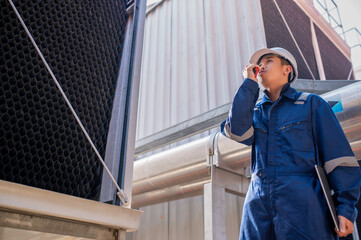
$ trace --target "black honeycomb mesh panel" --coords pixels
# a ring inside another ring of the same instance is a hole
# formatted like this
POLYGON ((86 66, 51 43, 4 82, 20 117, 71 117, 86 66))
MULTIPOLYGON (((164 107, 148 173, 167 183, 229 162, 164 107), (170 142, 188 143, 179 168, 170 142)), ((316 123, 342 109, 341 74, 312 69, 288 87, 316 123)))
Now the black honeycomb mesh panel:
MULTIPOLYGON (((98 199, 102 167, 97 157, 60 93, 16 16, 8 1, 1 1, 0 26, 1 50, 2 56, 0 61, 1 71, 0 103, 1 109, 0 132, 1 150, 0 179, 90 199, 98 199)), ((77 2, 68 0, 56 1, 38 1, 22 0, 14 3, 48 62, 68 98, 100 153, 104 158, 106 141, 118 71, 119 70, 127 17, 126 12, 126 1, 81 1, 77 2)))
MULTIPOLYGON (((283 47, 292 53, 297 62, 299 74, 298 79, 312 79, 312 76, 309 71, 306 64, 303 59, 286 26, 274 2, 267 0, 261 0, 261 4, 267 47, 283 47)), ((312 43, 310 19, 294 1, 286 0, 277 0, 277 2, 304 56, 315 78, 319 80, 319 75, 312 43)))
MULTIPOLYGON (((334 44, 323 32, 319 27, 315 25, 315 30, 317 38, 321 56, 324 68, 326 79, 334 79, 338 80, 343 79, 347 79, 350 71, 352 67, 352 64, 334 44)), ((353 71, 350 77, 350 80, 354 80, 354 76, 353 71)))

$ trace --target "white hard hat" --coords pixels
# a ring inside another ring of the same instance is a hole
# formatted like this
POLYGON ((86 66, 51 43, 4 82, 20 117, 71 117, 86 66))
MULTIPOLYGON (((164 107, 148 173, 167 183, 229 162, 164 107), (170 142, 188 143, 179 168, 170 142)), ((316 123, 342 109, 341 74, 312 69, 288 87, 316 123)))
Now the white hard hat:
POLYGON ((290 82, 294 83, 297 79, 298 76, 297 63, 295 59, 291 53, 285 49, 280 47, 275 47, 271 48, 264 48, 257 51, 250 57, 249 63, 252 64, 257 64, 257 63, 260 59, 260 58, 266 54, 274 54, 282 56, 284 58, 290 62, 292 66, 293 71, 292 69, 291 75, 290 82))

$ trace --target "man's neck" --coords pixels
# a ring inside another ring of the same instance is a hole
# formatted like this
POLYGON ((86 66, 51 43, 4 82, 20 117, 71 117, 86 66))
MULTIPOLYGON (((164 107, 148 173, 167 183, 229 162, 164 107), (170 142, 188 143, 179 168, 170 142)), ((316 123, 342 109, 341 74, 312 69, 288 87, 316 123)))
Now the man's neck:
POLYGON ((274 102, 279 98, 282 87, 278 88, 272 89, 269 88, 267 89, 268 93, 269 96, 272 101, 274 102))
POLYGON ((268 93, 269 98, 274 102, 279 98, 281 91, 285 83, 279 86, 274 87, 270 87, 266 88, 268 93))

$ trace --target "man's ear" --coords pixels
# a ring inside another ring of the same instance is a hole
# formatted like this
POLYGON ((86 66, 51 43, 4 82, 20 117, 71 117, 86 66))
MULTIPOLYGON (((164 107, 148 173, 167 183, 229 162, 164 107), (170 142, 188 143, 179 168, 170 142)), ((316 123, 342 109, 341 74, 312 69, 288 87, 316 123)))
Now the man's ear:
POLYGON ((292 72, 292 66, 290 65, 286 65, 286 67, 284 71, 284 75, 287 75, 292 72))

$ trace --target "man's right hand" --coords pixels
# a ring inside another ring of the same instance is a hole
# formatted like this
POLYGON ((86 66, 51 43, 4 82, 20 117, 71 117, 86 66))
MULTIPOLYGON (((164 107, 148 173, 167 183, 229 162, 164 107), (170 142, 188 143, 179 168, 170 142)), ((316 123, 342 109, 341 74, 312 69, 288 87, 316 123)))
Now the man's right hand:
POLYGON ((249 78, 257 82, 258 82, 257 78, 255 76, 255 72, 254 74, 253 70, 255 67, 259 67, 258 65, 254 64, 249 64, 251 65, 246 65, 245 69, 243 70, 243 74, 244 78, 249 78))

